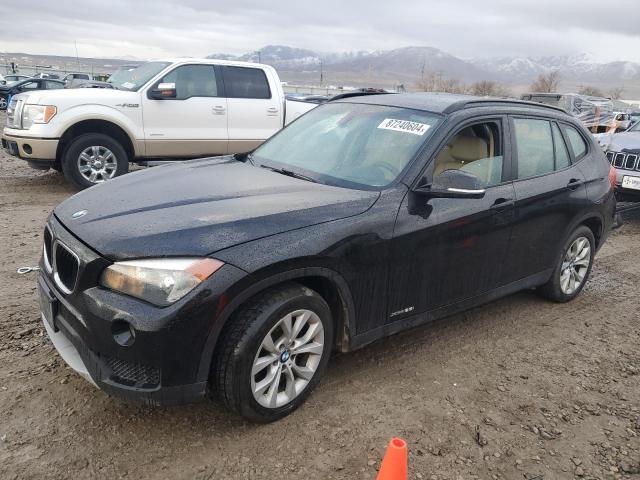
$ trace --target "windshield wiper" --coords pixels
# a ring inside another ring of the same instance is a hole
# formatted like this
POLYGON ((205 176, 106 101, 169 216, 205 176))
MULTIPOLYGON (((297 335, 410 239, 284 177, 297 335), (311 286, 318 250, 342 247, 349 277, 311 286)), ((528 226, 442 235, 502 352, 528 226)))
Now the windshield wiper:
POLYGON ((279 168, 268 166, 263 164, 259 166, 262 168, 268 169, 274 172, 291 177, 311 182, 316 183, 321 183, 316 180, 308 176, 283 168, 279 168))

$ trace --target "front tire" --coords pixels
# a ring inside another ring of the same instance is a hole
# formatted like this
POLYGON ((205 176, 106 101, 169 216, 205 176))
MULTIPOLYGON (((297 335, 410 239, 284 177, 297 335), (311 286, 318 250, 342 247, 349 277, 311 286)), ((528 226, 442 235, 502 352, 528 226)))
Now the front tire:
POLYGON ((107 135, 96 133, 88 133, 79 136, 68 145, 62 156, 62 169, 65 176, 77 187, 83 189, 101 183, 128 172, 129 158, 123 146, 115 139, 107 135))
POLYGON ((214 361, 211 378, 211 385, 227 407, 253 422, 264 423, 275 421, 287 415, 300 406, 319 382, 328 363, 333 343, 333 322, 329 306, 318 293, 301 285, 291 283, 267 290, 253 299, 230 319, 221 336, 214 361))
POLYGON ((592 268, 595 255, 595 240, 592 230, 585 226, 580 226, 570 235, 564 245, 560 256, 551 278, 547 283, 539 288, 538 292, 543 296, 555 302, 562 303, 573 300, 582 290, 587 281, 592 268))

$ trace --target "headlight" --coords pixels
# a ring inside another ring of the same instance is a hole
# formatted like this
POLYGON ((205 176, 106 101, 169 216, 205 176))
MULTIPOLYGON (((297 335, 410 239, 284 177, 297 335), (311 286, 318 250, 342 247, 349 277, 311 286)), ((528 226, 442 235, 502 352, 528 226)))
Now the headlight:
POLYGON ((46 124, 54 117, 57 111, 56 107, 51 105, 25 105, 22 114, 22 129, 29 129, 34 124, 46 124))
POLYGON ((220 261, 208 258, 174 258, 172 259, 153 259, 117 262, 105 269, 101 275, 100 284, 105 287, 131 296, 139 298, 159 306, 167 306, 180 299, 225 264, 220 261))

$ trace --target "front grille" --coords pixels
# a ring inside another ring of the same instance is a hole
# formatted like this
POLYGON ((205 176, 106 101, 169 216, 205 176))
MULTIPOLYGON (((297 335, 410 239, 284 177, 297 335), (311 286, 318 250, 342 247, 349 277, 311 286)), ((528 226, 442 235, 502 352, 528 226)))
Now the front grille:
POLYGON ((74 290, 78 274, 79 266, 79 261, 77 256, 63 244, 57 241, 56 240, 54 247, 54 278, 59 286, 66 293, 70 293, 74 290))
POLYGON ((45 265, 49 274, 52 272, 52 258, 53 238, 50 230, 48 226, 44 229, 44 244, 43 249, 45 265))
POLYGON ((127 386, 141 388, 152 388, 158 386, 160 382, 160 370, 155 367, 131 363, 111 357, 105 357, 105 362, 107 366, 111 371, 110 380, 127 386))
POLYGON ((607 154, 607 158, 612 166, 618 169, 640 171, 640 156, 634 153, 616 152, 609 151, 607 154))

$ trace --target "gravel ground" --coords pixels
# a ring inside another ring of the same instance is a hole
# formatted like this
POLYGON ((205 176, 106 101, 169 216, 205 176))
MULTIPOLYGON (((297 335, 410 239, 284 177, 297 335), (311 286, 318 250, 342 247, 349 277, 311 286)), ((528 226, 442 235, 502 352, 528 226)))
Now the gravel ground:
POLYGON ((374 479, 388 439, 398 435, 408 441, 410 479, 492 479, 637 478, 640 471, 640 329, 638 324, 640 268, 640 215, 615 232, 598 255, 590 281, 580 298, 569 304, 555 305, 527 291, 379 342, 358 352, 334 357, 323 382, 303 407, 279 423, 259 426, 246 423, 214 402, 166 409, 143 408, 108 397, 69 370, 56 353, 40 324, 35 291, 35 274, 16 275, 16 267, 38 264, 45 218, 55 205, 74 193, 59 173, 30 170, 23 162, 0 154, 0 337, 0 479, 97 478, 235 479, 239 478, 374 479))

